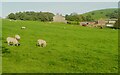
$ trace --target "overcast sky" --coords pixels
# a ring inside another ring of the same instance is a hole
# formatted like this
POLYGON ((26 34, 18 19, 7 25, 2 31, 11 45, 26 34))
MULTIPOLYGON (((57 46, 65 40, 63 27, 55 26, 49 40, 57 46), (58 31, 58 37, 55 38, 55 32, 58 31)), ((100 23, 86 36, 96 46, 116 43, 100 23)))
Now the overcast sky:
MULTIPOLYGON (((115 2, 2 2, 2 9, 1 11, 0 9, 0 16, 4 17, 8 15, 9 13, 13 12, 13 13, 21 11, 42 11, 51 12, 55 14, 58 13, 65 15, 65 14, 69 14, 73 12, 79 13, 79 14, 95 10, 110 8, 118 8, 118 3, 117 1, 115 2), (1 12, 2 11, 2 13, 1 12)), ((0 4, 1 6, 1 2, 0 4)))
POLYGON ((0 0, 3 2, 118 2, 120 0, 0 0))

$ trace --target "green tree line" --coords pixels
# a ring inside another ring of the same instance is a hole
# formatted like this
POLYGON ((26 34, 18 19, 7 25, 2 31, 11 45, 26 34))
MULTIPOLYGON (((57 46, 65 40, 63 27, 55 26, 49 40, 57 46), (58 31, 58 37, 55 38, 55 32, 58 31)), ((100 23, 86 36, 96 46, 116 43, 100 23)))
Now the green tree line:
POLYGON ((111 19, 113 18, 118 19, 118 15, 119 17, 118 12, 120 12, 120 10, 118 11, 119 10, 115 10, 115 11, 108 14, 106 14, 106 18, 107 16, 110 20, 111 19))
POLYGON ((28 11, 24 12, 10 13, 7 17, 8 19, 19 20, 26 20, 39 21, 52 21, 53 19, 54 14, 49 12, 37 12, 31 11, 28 11))
MULTIPOLYGON (((10 13, 7 17, 8 19, 19 20, 26 20, 41 21, 53 21, 53 18, 54 14, 50 12, 39 12, 29 11, 25 11, 27 12, 22 12, 10 13)), ((93 13, 90 15, 91 14, 85 15, 83 17, 83 15, 75 13, 71 13, 70 15, 66 14, 65 17, 66 20, 69 21, 77 22, 88 21, 93 21, 96 19, 92 18, 92 15, 95 15, 95 13, 93 13)), ((117 10, 111 13, 106 14, 105 16, 111 19, 112 18, 118 18, 118 11, 117 10)), ((102 11, 101 14, 103 13, 102 11)))
POLYGON ((90 16, 92 15, 89 15, 85 16, 74 13, 69 14, 71 15, 66 14, 68 15, 65 15, 66 20, 71 21, 81 22, 82 21, 94 21, 94 19, 90 16))

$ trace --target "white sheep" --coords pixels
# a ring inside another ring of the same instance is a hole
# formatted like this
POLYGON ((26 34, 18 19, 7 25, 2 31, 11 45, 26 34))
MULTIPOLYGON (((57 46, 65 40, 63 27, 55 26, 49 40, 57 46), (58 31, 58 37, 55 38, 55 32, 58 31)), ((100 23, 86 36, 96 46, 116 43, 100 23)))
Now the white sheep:
POLYGON ((19 35, 15 35, 15 38, 19 41, 20 40, 20 36, 19 35))
POLYGON ((37 41, 37 46, 44 47, 46 47, 47 44, 45 40, 39 39, 37 41))
POLYGON ((26 29, 26 27, 21 27, 21 29, 26 29))
POLYGON ((17 40, 16 38, 11 37, 7 37, 7 40, 6 38, 8 45, 12 45, 19 46, 20 44, 17 40))

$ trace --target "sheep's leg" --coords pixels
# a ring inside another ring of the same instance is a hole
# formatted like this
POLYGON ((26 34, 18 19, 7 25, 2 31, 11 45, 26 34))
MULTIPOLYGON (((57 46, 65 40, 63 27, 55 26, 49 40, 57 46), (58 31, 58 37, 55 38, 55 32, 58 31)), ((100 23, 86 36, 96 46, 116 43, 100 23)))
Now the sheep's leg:
POLYGON ((37 45, 40 47, 41 47, 41 44, 37 45))
POLYGON ((46 44, 44 44, 44 47, 46 47, 46 44))
POLYGON ((46 47, 46 43, 42 43, 42 47, 46 47))
POLYGON ((46 43, 45 44, 44 42, 43 47, 46 47, 46 43))
POLYGON ((8 42, 8 45, 10 45, 10 42, 8 42))
POLYGON ((17 46, 17 44, 14 44, 14 46, 17 46))
POLYGON ((43 43, 42 44, 41 42, 40 47, 43 47, 43 43))
POLYGON ((42 47, 45 47, 45 44, 42 44, 42 47))
POLYGON ((8 41, 8 45, 11 45, 11 41, 8 41))

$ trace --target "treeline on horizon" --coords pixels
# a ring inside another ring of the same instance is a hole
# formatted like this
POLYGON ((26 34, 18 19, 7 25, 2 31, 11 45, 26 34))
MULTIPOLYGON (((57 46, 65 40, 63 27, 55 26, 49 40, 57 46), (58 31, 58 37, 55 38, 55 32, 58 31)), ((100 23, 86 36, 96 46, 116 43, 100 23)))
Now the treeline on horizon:
MULTIPOLYGON (((22 12, 10 13, 7 17, 8 19, 19 20, 25 20, 36 21, 40 21, 44 22, 49 21, 53 21, 53 16, 55 16, 53 13, 49 12, 40 12, 42 11, 38 12, 30 11, 25 11, 27 12, 22 12)), ((96 14, 93 12, 90 16, 90 14, 86 15, 83 15, 75 13, 71 13, 70 15, 66 14, 65 17, 66 20, 69 21, 81 22, 82 21, 95 21, 96 19, 91 16, 96 14)), ((108 18, 118 18, 118 13, 116 12, 111 12, 111 13, 104 15, 108 18)), ((103 14, 102 12, 101 14, 103 14)))
POLYGON ((25 11, 27 12, 22 12, 10 13, 7 17, 8 19, 19 20, 26 20, 39 21, 52 21, 53 19, 54 14, 49 12, 39 12, 29 11, 25 11))
MULTIPOLYGON (((55 16, 53 13, 49 12, 37 12, 31 11, 28 11, 24 12, 10 13, 7 17, 8 19, 19 20, 26 20, 39 21, 44 21, 42 22, 49 21, 53 21, 53 16, 55 16)), ((70 15, 66 14, 65 17, 66 20, 69 21, 74 21, 78 22, 83 21, 93 21, 94 20, 90 15, 84 16, 80 15, 76 13, 71 13, 70 15)))

